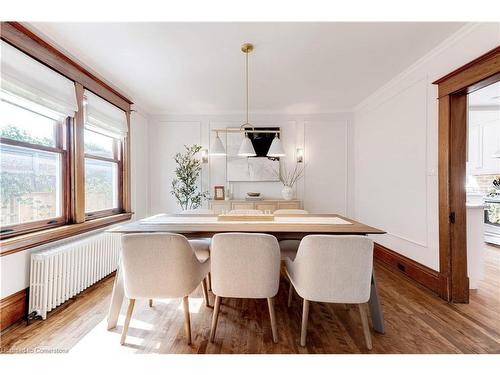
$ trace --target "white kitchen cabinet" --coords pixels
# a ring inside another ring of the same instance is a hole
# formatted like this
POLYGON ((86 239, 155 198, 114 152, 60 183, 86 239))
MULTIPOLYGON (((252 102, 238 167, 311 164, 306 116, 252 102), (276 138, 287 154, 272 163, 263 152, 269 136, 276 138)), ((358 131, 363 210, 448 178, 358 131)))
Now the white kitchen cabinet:
POLYGON ((481 154, 481 130, 479 125, 477 124, 469 126, 468 141, 467 157, 468 167, 472 170, 476 170, 481 168, 481 163, 482 159, 481 154))
POLYGON ((469 111, 469 117, 468 140, 468 174, 496 174, 500 172, 500 158, 494 158, 493 154, 500 149, 500 115, 498 111, 486 111, 469 111))

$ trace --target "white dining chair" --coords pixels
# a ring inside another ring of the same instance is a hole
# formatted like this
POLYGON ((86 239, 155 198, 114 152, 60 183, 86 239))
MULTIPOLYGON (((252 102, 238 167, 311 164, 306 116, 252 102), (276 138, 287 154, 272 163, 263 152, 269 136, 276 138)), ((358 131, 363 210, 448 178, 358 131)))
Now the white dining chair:
POLYGON ((262 210, 252 209, 238 209, 234 210, 231 210, 227 213, 230 214, 245 215, 259 214, 263 214, 263 212, 262 210))
MULTIPOLYGON (((194 250, 196 255, 200 261, 204 261, 209 258, 210 252, 211 238, 207 237, 195 239, 190 239, 189 241, 194 250)), ((186 215, 194 216, 199 215, 213 215, 214 211, 210 209, 197 208, 195 209, 182 210, 181 214, 186 215)), ((211 274, 209 273, 207 277, 208 290, 211 290, 211 274)))
POLYGON ((294 261, 286 259, 286 273, 291 283, 289 293, 288 305, 291 305, 294 287, 299 296, 303 298, 303 306, 302 325, 300 343, 304 347, 306 343, 307 327, 310 301, 317 302, 351 304, 358 304, 365 339, 368 349, 372 349, 372 344, 367 315, 367 305, 370 295, 371 281, 373 269, 373 241, 366 237, 349 235, 345 236, 325 235, 308 235, 302 239, 297 255, 294 261))
POLYGON ((151 304, 151 299, 176 298, 182 298, 184 311, 186 336, 189 344, 191 343, 191 333, 188 296, 201 283, 206 304, 208 300, 208 293, 205 279, 210 269, 210 260, 200 261, 195 254, 193 249, 187 239, 180 234, 164 233, 149 233, 145 234, 130 234, 122 236, 121 271, 123 275, 125 297, 130 299, 120 343, 124 345, 136 299, 149 299, 151 304))
MULTIPOLYGON (((298 248, 300 244, 300 240, 294 239, 286 239, 278 241, 279 243, 281 254, 281 259, 283 260, 286 258, 294 259, 297 253, 298 248)), ((306 215, 310 213, 305 210, 299 209, 281 209, 274 211, 274 216, 287 215, 306 215)))
POLYGON ((221 302, 221 298, 250 298, 255 299, 266 298, 268 303, 273 340, 276 344, 278 338, 273 297, 277 294, 279 286, 280 262, 280 256, 278 243, 275 237, 267 234, 249 233, 223 233, 214 235, 212 242, 211 264, 212 282, 212 290, 216 297, 215 302, 210 337, 210 342, 214 341, 221 302))

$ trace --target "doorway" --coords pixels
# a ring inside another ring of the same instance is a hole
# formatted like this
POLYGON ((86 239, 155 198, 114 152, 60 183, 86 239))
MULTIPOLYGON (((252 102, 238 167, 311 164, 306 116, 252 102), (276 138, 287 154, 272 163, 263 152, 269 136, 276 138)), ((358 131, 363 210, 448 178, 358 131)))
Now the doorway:
POLYGON ((492 276, 497 270, 500 257, 500 81, 468 94, 467 117, 467 151, 466 174, 467 244, 467 270, 470 293, 482 294, 486 291, 493 280, 492 276))
POLYGON ((468 95, 500 81, 500 46, 440 79, 433 83, 438 84, 439 118, 439 227, 440 267, 439 277, 440 285, 439 295, 449 302, 468 303, 469 299, 469 281, 467 265, 467 225, 466 188, 467 172, 466 168, 468 135, 467 129, 468 109, 468 95))

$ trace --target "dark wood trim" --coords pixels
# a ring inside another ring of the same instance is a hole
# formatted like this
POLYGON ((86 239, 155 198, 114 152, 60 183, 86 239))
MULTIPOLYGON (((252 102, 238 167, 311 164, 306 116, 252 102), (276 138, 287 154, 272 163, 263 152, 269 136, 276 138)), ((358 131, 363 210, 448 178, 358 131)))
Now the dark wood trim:
POLYGON ((451 279, 451 300, 455 302, 468 303, 469 299, 469 281, 467 271, 467 255, 466 193, 465 189, 466 173, 467 125, 467 93, 450 95, 450 122, 449 161, 450 165, 449 170, 449 192, 450 214, 455 216, 453 220, 449 219, 450 225, 450 262, 452 272, 450 273, 451 279))
POLYGON ((435 81, 432 83, 440 85, 438 86, 439 98, 468 88, 496 74, 500 71, 500 46, 499 46, 489 51, 481 56, 435 81))
POLYGON ((42 39, 30 30, 18 22, 1 22, 0 29, 0 38, 47 66, 75 82, 81 83, 84 87, 106 100, 127 112, 130 111, 130 106, 132 101, 102 80, 76 62, 42 39))
POLYGON ((128 130, 127 135, 122 142, 121 156, 122 166, 122 177, 120 182, 122 183, 121 189, 122 193, 121 200, 122 204, 122 208, 124 212, 131 212, 132 208, 131 203, 131 152, 130 141, 131 121, 130 112, 126 112, 127 126, 128 130))
POLYGON ((79 83, 75 83, 76 94, 78 106, 78 110, 75 114, 75 116, 71 130, 71 151, 72 158, 71 163, 72 179, 71 183, 73 196, 72 197, 72 223, 83 223, 85 220, 85 192, 84 188, 85 182, 84 144, 84 138, 85 122, 83 98, 84 98, 84 87, 79 83))
POLYGON ((374 258, 391 269, 408 277, 439 295, 441 290, 441 282, 438 271, 433 270, 417 262, 383 246, 375 242, 374 247, 374 258))
POLYGON ((28 309, 28 288, 26 288, 0 300, 0 332, 11 326, 22 319, 26 318, 28 309))
POLYGON ((466 195, 465 191, 467 132, 467 94, 500 80, 500 46, 492 50, 440 79, 434 82, 439 85, 439 102, 438 137, 439 148, 438 155, 439 171, 438 175, 439 187, 439 222, 440 288, 439 292, 441 297, 450 302, 462 302, 467 303, 469 299, 469 282, 467 274, 467 257, 466 195))
POLYGON ((105 157, 91 154, 85 153, 84 157, 88 159, 92 159, 97 160, 114 163, 120 163, 120 161, 116 159, 112 158, 105 157))
POLYGON ((61 226, 67 224, 66 218, 62 215, 61 217, 49 218, 42 220, 27 222, 6 226, 1 227, 0 240, 24 234, 42 230, 61 226))
POLYGON ((475 69, 477 65, 493 57, 496 57, 500 50, 500 46, 497 46, 480 56, 466 64, 456 69, 431 83, 436 84, 440 84, 466 71, 471 68, 475 69))
POLYGON ((90 212, 86 212, 86 221, 90 220, 94 220, 100 218, 106 217, 122 213, 121 208, 111 208, 113 209, 108 209, 97 211, 90 212))
POLYGON ((450 127, 449 123, 450 113, 450 97, 446 96, 438 99, 439 110, 438 141, 439 139, 438 160, 438 170, 439 168, 438 183, 439 215, 439 251, 440 273, 442 280, 447 285, 442 285, 440 297, 448 301, 451 299, 451 262, 450 253, 451 245, 449 217, 450 213, 449 185, 450 165, 449 161, 450 157, 450 127))
POLYGON ((41 151, 56 153, 63 153, 64 151, 63 149, 56 147, 52 147, 38 144, 21 141, 10 139, 11 138, 0 137, 0 143, 13 146, 26 148, 41 151))
POLYGON ((122 213, 114 215, 87 221, 83 223, 66 225, 54 228, 18 236, 0 241, 0 256, 8 255, 44 244, 59 240, 94 230, 128 220, 132 217, 132 213, 122 213))

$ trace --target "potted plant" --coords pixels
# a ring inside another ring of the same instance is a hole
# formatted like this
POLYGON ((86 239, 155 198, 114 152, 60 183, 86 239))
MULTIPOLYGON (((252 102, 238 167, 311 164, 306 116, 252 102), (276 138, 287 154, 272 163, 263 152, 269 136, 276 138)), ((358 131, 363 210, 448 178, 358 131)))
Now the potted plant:
POLYGON ((172 187, 171 194, 175 196, 176 200, 183 210, 191 209, 195 209, 201 206, 203 199, 208 198, 208 192, 201 192, 198 188, 197 183, 201 169, 201 161, 197 154, 201 150, 202 146, 198 145, 192 145, 190 146, 184 145, 185 149, 184 153, 179 153, 175 154, 174 159, 177 165, 175 172, 176 176, 172 181, 172 187))
POLYGON ((279 179, 283 185, 282 195, 285 200, 291 200, 293 197, 293 188, 297 181, 299 181, 304 175, 304 164, 295 163, 294 169, 289 171, 285 163, 280 163, 279 170, 277 172, 279 179))

